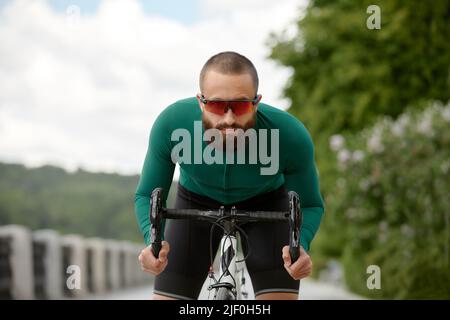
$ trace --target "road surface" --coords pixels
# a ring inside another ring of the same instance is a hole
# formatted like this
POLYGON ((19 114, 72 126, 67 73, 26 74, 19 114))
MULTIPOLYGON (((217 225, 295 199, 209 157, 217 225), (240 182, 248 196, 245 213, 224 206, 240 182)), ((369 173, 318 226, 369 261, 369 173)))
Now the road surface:
MULTIPOLYGON (((301 281, 301 291, 300 296, 302 300, 348 300, 363 299, 362 297, 355 295, 340 287, 332 284, 306 279, 301 281)), ((149 300, 152 294, 152 286, 150 283, 149 285, 115 292, 102 295, 91 296, 90 299, 111 300, 149 300)), ((206 299, 207 295, 206 290, 203 289, 199 299, 206 299)))

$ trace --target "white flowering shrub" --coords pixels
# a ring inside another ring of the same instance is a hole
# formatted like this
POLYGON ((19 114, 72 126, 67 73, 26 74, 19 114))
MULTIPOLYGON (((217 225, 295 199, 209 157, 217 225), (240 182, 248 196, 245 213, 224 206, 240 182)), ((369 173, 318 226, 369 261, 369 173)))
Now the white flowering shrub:
POLYGON ((329 192, 326 199, 328 216, 333 215, 338 226, 334 232, 341 232, 343 238, 342 259, 345 271, 347 285, 356 292, 370 297, 404 299, 417 298, 450 298, 450 104, 446 106, 435 104, 423 111, 407 112, 394 121, 385 118, 369 129, 351 137, 333 136, 330 140, 330 147, 336 154, 339 175, 334 192, 329 192), (370 265, 378 265, 381 269, 381 279, 382 285, 380 290, 369 290, 366 285, 367 274, 365 269, 370 265))

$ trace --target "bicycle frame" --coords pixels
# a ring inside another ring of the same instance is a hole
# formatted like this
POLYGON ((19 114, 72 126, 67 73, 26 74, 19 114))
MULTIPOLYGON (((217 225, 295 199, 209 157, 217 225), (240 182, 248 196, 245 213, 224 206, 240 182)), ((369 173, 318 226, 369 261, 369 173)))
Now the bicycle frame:
MULTIPOLYGON (((218 252, 219 256, 219 271, 220 277, 218 282, 208 287, 208 290, 217 289, 213 297, 217 299, 219 288, 227 288, 228 292, 227 296, 231 299, 241 300, 247 297, 247 293, 242 291, 244 276, 244 272, 245 266, 243 253, 240 246, 240 235, 238 231, 236 231, 235 225, 235 221, 231 220, 232 221, 225 221, 223 225, 224 229, 224 233, 221 239, 218 252)), ((232 211, 231 216, 235 215, 236 209, 234 206, 231 210, 232 211)), ((219 210, 219 214, 223 216, 223 205, 219 210)))
POLYGON ((158 258, 161 247, 161 223, 163 219, 191 219, 204 220, 215 223, 221 222, 224 233, 221 240, 219 249, 220 263, 220 276, 218 282, 208 287, 209 290, 216 289, 214 298, 222 300, 241 300, 246 293, 241 291, 244 272, 244 263, 241 263, 244 259, 242 252, 238 249, 239 227, 237 227, 237 222, 248 221, 284 221, 289 220, 289 250, 293 264, 298 258, 300 253, 299 248, 300 233, 302 218, 298 196, 294 191, 289 191, 289 211, 285 212, 281 211, 244 211, 238 210, 234 207, 226 212, 223 205, 217 210, 173 209, 167 209, 162 207, 162 188, 157 188, 152 191, 150 210, 151 236, 151 245, 154 256, 158 258), (237 287, 236 277, 237 273, 241 275, 241 283, 237 287))

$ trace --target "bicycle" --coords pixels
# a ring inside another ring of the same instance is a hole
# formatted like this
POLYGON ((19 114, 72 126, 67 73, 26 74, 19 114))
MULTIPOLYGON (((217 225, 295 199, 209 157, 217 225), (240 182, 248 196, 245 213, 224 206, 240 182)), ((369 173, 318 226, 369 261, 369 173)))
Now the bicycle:
MULTIPOLYGON (((219 254, 220 268, 219 270, 220 276, 217 281, 212 270, 212 261, 209 276, 216 282, 208 287, 209 291, 214 290, 214 300, 241 300, 248 295, 241 290, 245 282, 244 273, 244 267, 243 263, 246 259, 239 248, 240 234, 247 236, 239 224, 245 222, 272 222, 289 221, 289 252, 293 264, 300 256, 299 244, 300 232, 302 221, 302 216, 299 198, 296 192, 292 191, 288 192, 289 198, 289 211, 255 211, 237 210, 234 206, 229 210, 225 210, 223 205, 217 210, 175 209, 162 208, 162 188, 155 188, 151 195, 150 217, 151 227, 151 246, 154 257, 158 257, 161 247, 161 224, 163 219, 191 219, 208 221, 212 223, 211 232, 211 237, 214 226, 219 226, 224 232, 220 242, 220 249, 219 254), (236 275, 241 274, 239 286, 236 283, 236 275)), ((212 259, 212 244, 210 244, 210 255, 212 259)), ((251 253, 248 249, 247 256, 251 253)))

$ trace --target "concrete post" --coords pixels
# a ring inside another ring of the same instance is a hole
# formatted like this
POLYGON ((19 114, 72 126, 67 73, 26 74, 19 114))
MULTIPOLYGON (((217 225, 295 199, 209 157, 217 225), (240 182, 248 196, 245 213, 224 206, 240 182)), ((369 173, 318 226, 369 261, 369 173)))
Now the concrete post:
POLYGON ((85 242, 87 253, 87 259, 88 275, 87 273, 88 281, 88 290, 92 293, 104 293, 106 289, 106 277, 105 244, 103 240, 98 238, 90 238, 85 240, 85 242))
POLYGON ((124 261, 123 268, 124 266, 124 273, 125 287, 132 287, 134 284, 134 278, 135 280, 134 271, 135 273, 133 259, 137 259, 137 257, 134 257, 133 248, 131 243, 127 241, 122 241, 121 244, 124 261))
POLYGON ((62 237, 63 251, 63 286, 65 295, 69 297, 80 298, 84 298, 88 292, 87 287, 88 273, 86 261, 86 250, 83 238, 78 235, 67 235, 62 237))
POLYGON ((17 225, 0 226, 0 238, 5 239, 5 243, 9 243, 9 255, 6 259, 9 264, 10 274, 11 278, 9 279, 10 287, 10 297, 13 299, 34 299, 34 293, 33 269, 32 250, 32 241, 30 231, 25 227, 17 225))
POLYGON ((62 247, 60 235, 56 231, 44 229, 33 232, 33 239, 34 243, 38 243, 44 246, 44 256, 35 258, 43 260, 44 270, 44 275, 35 274, 35 278, 41 276, 44 280, 44 297, 38 297, 36 298, 51 299, 61 299, 63 296, 63 275, 62 277, 63 270, 62 247))
POLYGON ((106 254, 105 258, 106 264, 105 269, 106 267, 105 275, 106 273, 106 278, 107 290, 114 291, 119 289, 121 285, 120 280, 121 275, 120 270, 120 252, 121 248, 120 246, 120 242, 112 240, 106 240, 105 242, 106 254))

